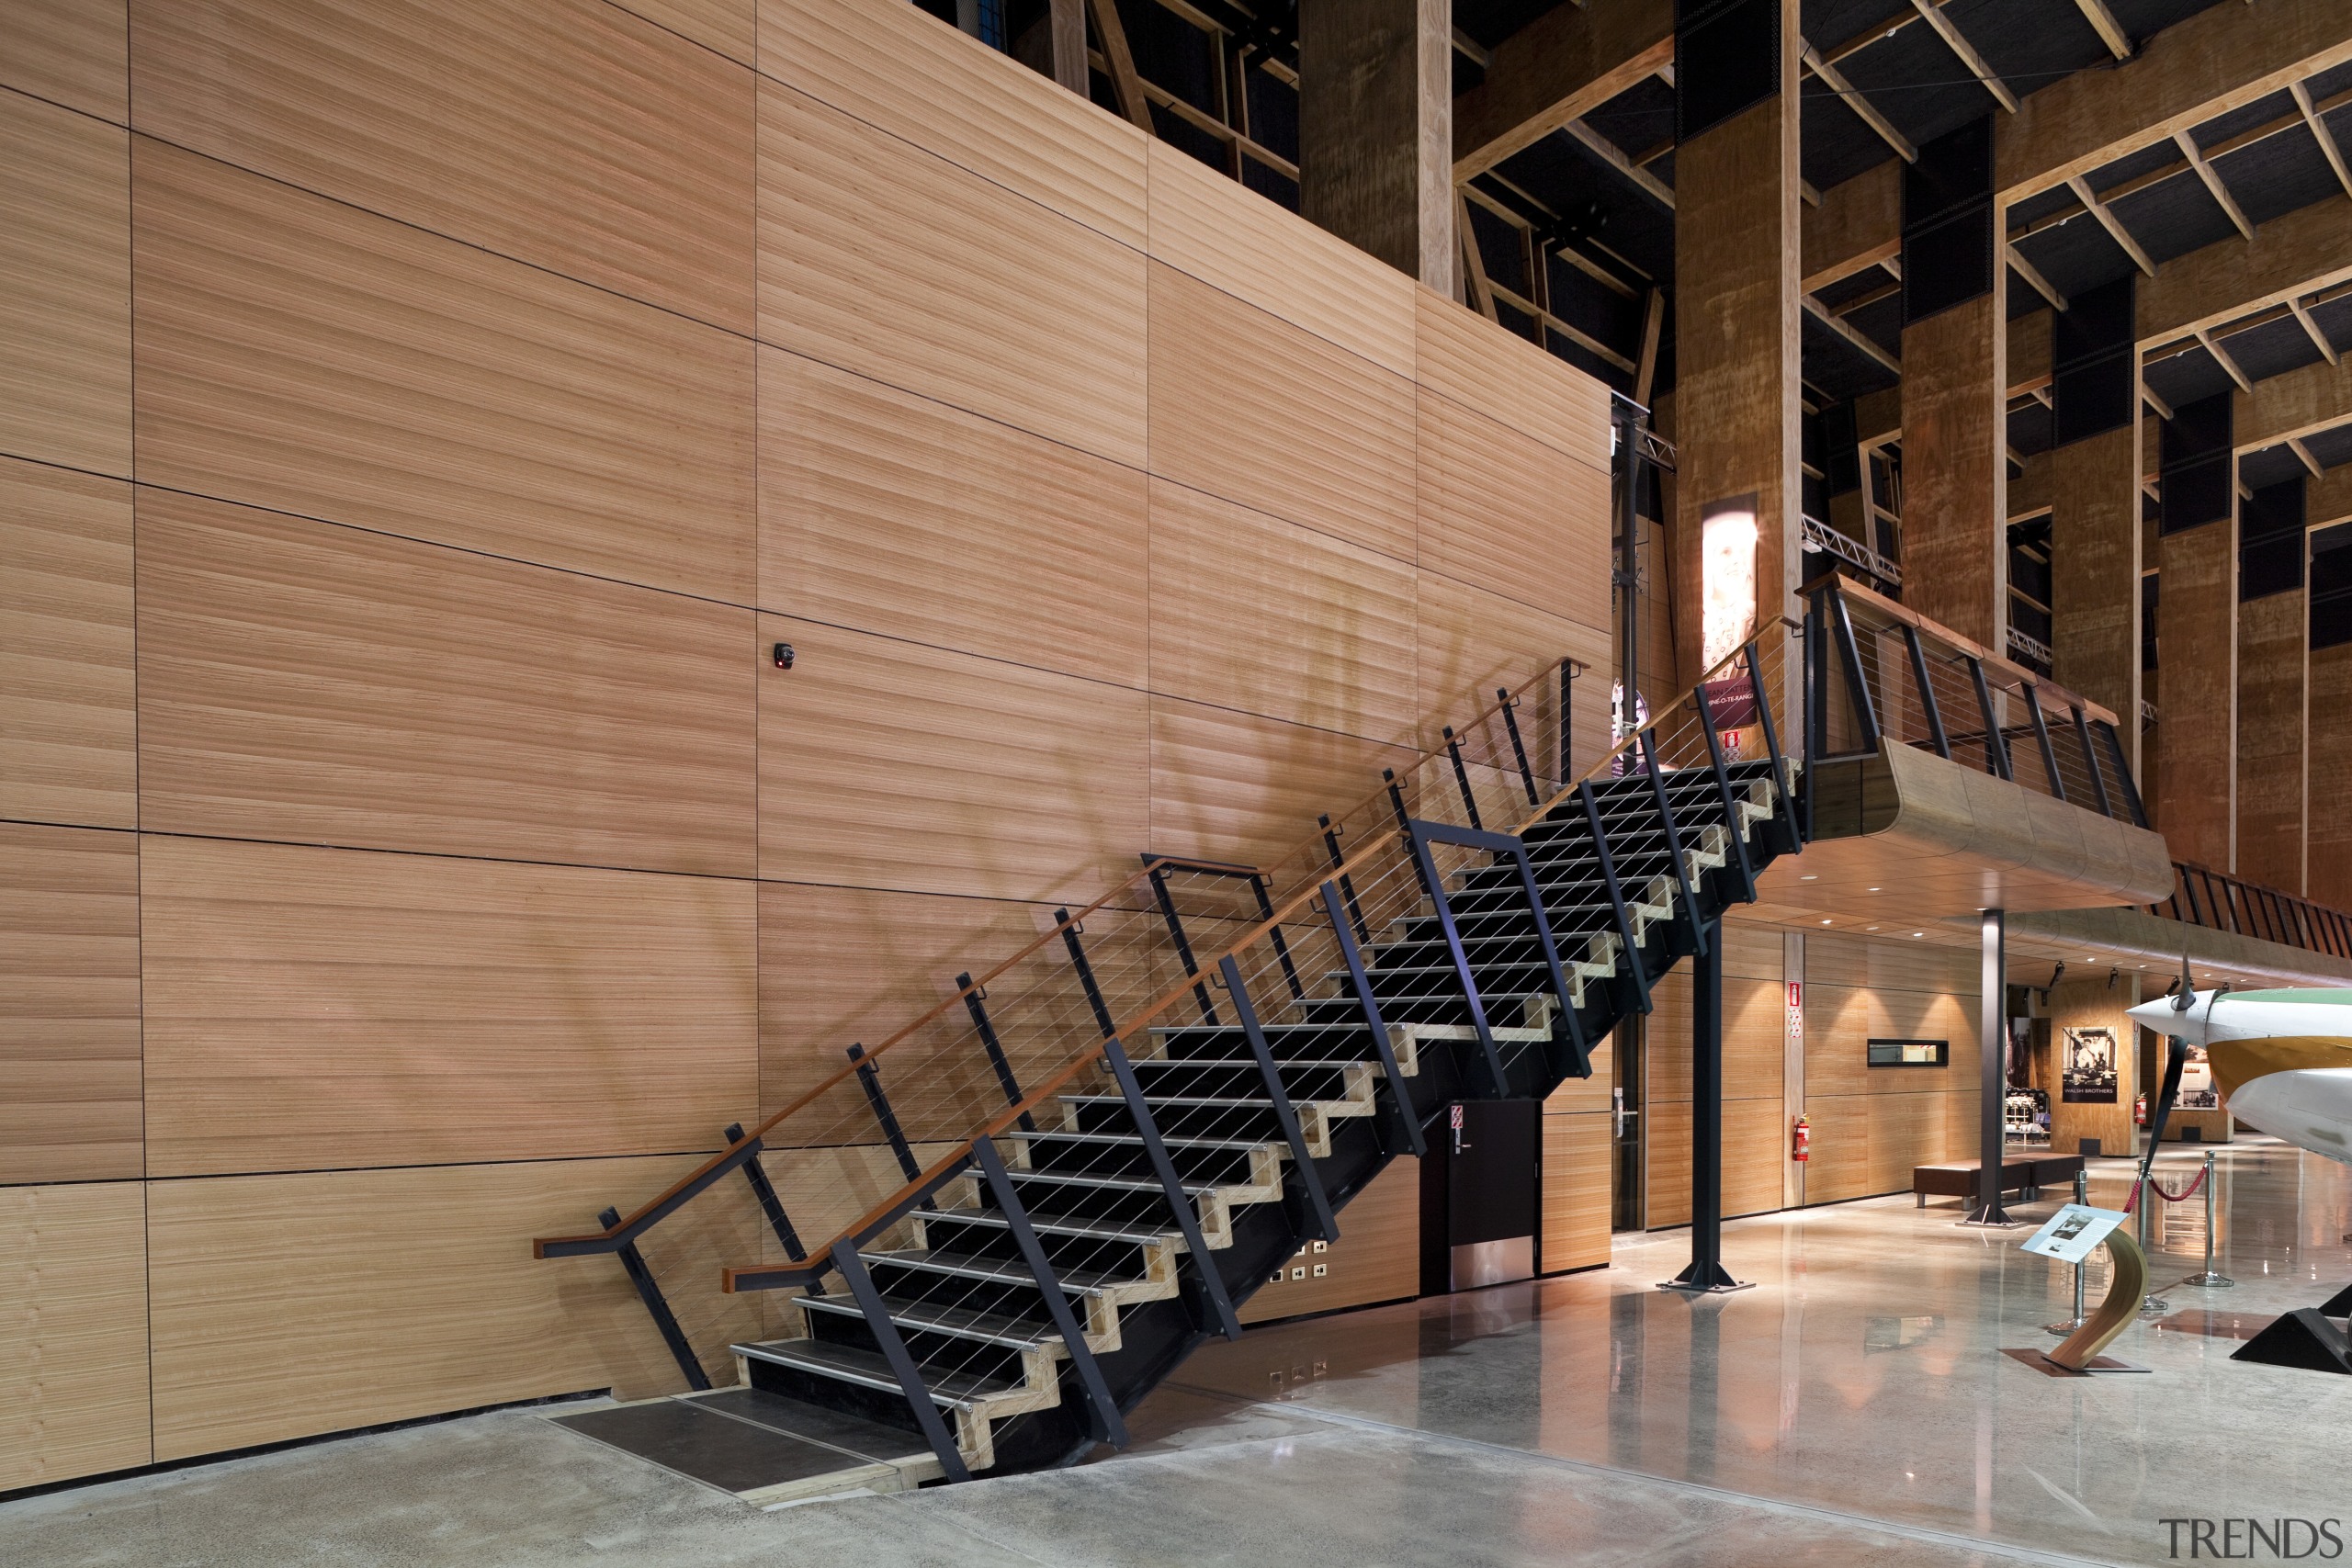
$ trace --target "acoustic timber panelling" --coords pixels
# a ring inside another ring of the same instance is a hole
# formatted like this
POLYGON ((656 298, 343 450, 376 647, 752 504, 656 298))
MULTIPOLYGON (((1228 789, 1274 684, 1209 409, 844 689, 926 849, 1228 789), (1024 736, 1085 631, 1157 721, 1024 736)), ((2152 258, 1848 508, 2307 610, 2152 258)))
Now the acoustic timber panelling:
POLYGON ((762 669, 760 678, 760 874, 763 878, 1010 898, 1091 897, 1106 882, 1106 870, 1136 855, 1148 830, 1147 695, 1138 691, 804 621, 763 616, 759 643, 791 642, 797 653, 793 670, 762 669))
POLYGON ((1425 388, 1419 394, 1419 562, 1423 568, 1554 614, 1574 615, 1609 601, 1610 475, 1495 420, 1425 388))
POLYGON ((1150 276, 1151 463, 1154 474, 1405 560, 1416 558, 1413 475, 1415 386, 1408 379, 1170 267, 1154 265, 1150 276))
POLYGON ((879 130, 1136 250, 1145 243, 1145 157, 1149 137, 1123 119, 1095 108, 1038 73, 908 6, 820 0, 758 0, 762 73, 879 130))
POLYGON ((137 826, 132 603, 131 487, 123 482, 22 460, 0 458, 0 818, 121 828, 137 826))
POLYGON ((142 1185, 136 1181, 0 1187, 0 1493, 151 1462, 147 1303, 142 1185))
MULTIPOLYGON (((694 1166, 684 1156, 279 1174, 150 1183, 148 1213, 156 1456, 160 1461, 547 1394, 610 1388, 624 1400, 677 1390, 683 1381, 624 1271, 608 1258, 535 1261, 528 1238, 587 1228, 598 1206, 653 1194, 694 1166)), ((728 1342, 760 1331, 759 1297, 719 1293, 714 1259, 760 1257, 762 1223, 749 1192, 733 1184, 688 1207, 647 1237, 646 1256, 707 1367, 724 1381, 728 1342)))
POLYGON ((12 0, 0 9, 0 85, 120 124, 128 121, 126 8, 123 0, 12 0))
MULTIPOLYGON (((2352 724, 2320 722, 2310 726, 2307 815, 2307 895, 2313 899, 2340 909, 2352 907, 2352 795, 2347 795, 2347 780, 2352 780, 2352 724)), ((2352 714, 2352 643, 2311 651, 2308 671, 2310 713, 2314 716, 2352 714)))
POLYGON ((1134 467, 1145 463, 1144 262, 1139 253, 942 158, 888 137, 796 90, 763 81, 760 89, 759 160, 760 335, 763 341, 1134 467))
POLYGON ((1804 1201, 1812 1205, 1910 1189, 1913 1166, 1973 1155, 1977 1098, 1977 953, 1923 942, 1883 942, 1854 934, 1816 931, 1806 937, 1804 990, 1805 1112, 1813 1129, 1813 1154, 1805 1174, 1804 1201), (1871 1040, 1945 1040, 1949 1062, 1943 1067, 1868 1067, 1867 1048, 1871 1040), (1953 1101, 1965 1101, 1966 1114, 1955 1122, 1953 1101))
POLYGON ((2307 707, 2310 615, 2307 592, 2301 588, 2242 602, 2238 609, 2237 753, 2237 798, 2234 820, 2234 873, 2249 881, 2299 894, 2303 893, 2306 862, 2305 815, 2308 716, 2316 712, 2324 727, 2345 713, 2307 707))
POLYGON ((140 495, 141 774, 145 826, 153 830, 744 876, 753 873, 754 613, 373 533, 150 490, 140 495))
POLYGON ((618 580, 748 604, 754 581, 753 361, 751 343, 677 316, 145 140, 134 158, 139 255, 139 476, 143 481, 618 580))
POLYGON ((1422 293, 1407 276, 1320 228, 1306 222, 1176 147, 1158 140, 1149 144, 1149 254, 1158 261, 1401 377, 1416 377, 1415 299, 1422 293))
POLYGON ((627 0, 622 7, 746 65, 756 63, 758 0, 627 0))
POLYGON ((1611 1217, 1612 1118, 1608 1112, 1547 1113, 1542 1117, 1541 1269, 1550 1273, 1606 1264, 1611 1257, 1611 1217))
POLYGON ((1146 684, 1148 531, 1147 483, 1141 471, 791 353, 761 351, 761 604, 771 610, 1130 686, 1146 684))
POLYGON ((142 1174, 141 1118, 139 841, 126 832, 0 823, 0 1184, 135 1178, 142 1174))
POLYGON ((1307 1314, 1328 1312, 1417 1295, 1419 1289, 1419 1172, 1418 1160, 1408 1156, 1397 1159, 1372 1180, 1347 1206, 1341 1239, 1317 1254, 1310 1247, 1288 1261, 1282 1283, 1265 1283, 1238 1311, 1239 1321, 1248 1324, 1307 1314), (1290 1279, 1293 1269, 1306 1269, 1305 1279, 1290 1279), (1318 1264, 1326 1270, 1318 1277, 1314 1270, 1318 1264))
POLYGON ((1571 656, 1586 662, 1589 673, 1573 683, 1574 754, 1580 771, 1607 750, 1610 639, 1604 617, 1570 619, 1426 570, 1419 574, 1416 618, 1417 699, 1421 745, 1437 745, 1439 725, 1481 710, 1494 701, 1498 686, 1520 690, 1536 679, 1550 682, 1556 693, 1559 659, 1571 656))
POLYGON ((372 0, 367 5, 287 6, 280 0, 132 0, 131 85, 136 130, 252 171, 742 333, 752 317, 752 73, 604 0, 372 0))
POLYGON ((742 881, 148 836, 141 865, 149 1171, 157 1176, 665 1152, 718 1147, 719 1129, 757 1104, 753 888, 742 881))
POLYGON ((0 90, 0 452, 122 477, 130 475, 131 423, 130 267, 128 135, 120 128, 16 92, 0 90))
POLYGON ((1153 689, 1169 694, 1385 741, 1409 740, 1414 722, 1413 689, 1415 574, 1408 563, 1327 534, 1286 523, 1166 480, 1154 479, 1151 491, 1150 617, 1153 689))
POLYGON ((1158 853, 1274 864, 1317 830, 1317 817, 1328 813, 1339 818, 1376 789, 1383 768, 1403 770, 1416 759, 1412 750, 1325 729, 1155 694, 1150 712, 1151 784, 1150 849, 1158 853))
MULTIPOLYGON (((762 1113, 771 1115, 844 1066, 846 1048, 854 1043, 872 1050, 914 1023, 955 992, 954 976, 960 973, 983 974, 1051 928, 1051 905, 767 881, 758 887, 759 994, 762 1113)), ((950 1021, 960 1024, 967 1014, 958 1004, 950 1021)), ((888 1056, 881 1071, 897 1074, 888 1056)))
POLYGON ((1511 333, 1495 332, 1489 323, 1430 290, 1418 289, 1415 297, 1416 378, 1425 389, 1552 446, 1605 476, 1611 468, 1610 392, 1600 382, 1585 376, 1561 376, 1556 358, 1511 333))

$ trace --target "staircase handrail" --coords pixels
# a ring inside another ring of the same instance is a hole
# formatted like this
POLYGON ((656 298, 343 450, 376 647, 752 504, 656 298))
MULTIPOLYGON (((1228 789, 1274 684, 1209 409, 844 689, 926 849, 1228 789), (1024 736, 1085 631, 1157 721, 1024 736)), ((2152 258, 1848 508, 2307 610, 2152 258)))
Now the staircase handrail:
MULTIPOLYGON (((534 1238, 534 1258, 618 1251, 754 1153, 767 1134, 875 1064, 895 1045, 915 1035, 968 998, 984 995, 987 984, 1064 937, 1059 924, 962 986, 879 1044, 851 1060, 614 1224, 595 1232, 534 1238)), ((1087 916, 1110 906, 1162 870, 1193 868, 1221 874, 1238 869, 1227 863, 1186 857, 1156 855, 1069 919, 1071 927, 1082 924, 1087 916)), ((1521 700, 1507 688, 1467 720, 1444 731, 1468 733, 1521 700)), ((1376 788, 1340 814, 1341 821, 1381 801, 1384 791, 1376 788)), ((1590 668, 1582 660, 1544 660, 1541 669, 1584 671, 1590 668)), ((1444 741, 1418 752, 1408 772, 1445 755, 1444 741)), ((1298 908, 1295 897, 1277 910, 1275 922, 1298 908)), ((1075 1058, 1080 1066, 1100 1055, 1099 1048, 1075 1058)), ((910 1190, 933 1176, 928 1171, 908 1184, 910 1190)), ((967 1138, 958 1148, 968 1156, 972 1140, 967 1138)), ((1053 1082, 1066 1086, 1069 1077, 1057 1074, 1053 1082)), ((1385 840, 1376 839, 1361 852, 1368 852, 1385 840)), ((829 1249, 810 1253, 812 1259, 828 1256, 829 1249)))
MULTIPOLYGON (((1117 1023, 1115 1031, 1075 1055, 1019 1102, 998 1113, 823 1245, 809 1249, 806 1265, 729 1266, 722 1271, 723 1290, 735 1292, 740 1276, 756 1275, 763 1287, 815 1280, 830 1269, 832 1247, 844 1240, 857 1247, 906 1213, 969 1160, 978 1141, 998 1137, 1054 1097, 1104 1055, 1105 1042, 1133 1038, 1193 991, 1197 981, 1190 976, 1117 1023)), ((1660 722, 1691 701, 1724 670, 1749 657, 1762 637, 1775 626, 1798 633, 1802 626, 1786 616, 1768 618, 1746 642, 1720 659, 1647 724, 1623 738, 1574 781, 1564 786, 1510 830, 1519 833, 1575 795, 1578 786, 1597 780, 1646 732, 1655 733, 1660 722)), ((1400 829, 1390 828, 1362 842, 1341 863, 1296 890, 1222 953, 1201 965, 1204 972, 1214 972, 1226 958, 1238 958, 1267 938, 1317 895, 1321 886, 1364 871, 1382 849, 1401 838, 1400 829)), ((1785 792, 1789 784, 1784 777, 1775 779, 1775 792, 1785 792)))

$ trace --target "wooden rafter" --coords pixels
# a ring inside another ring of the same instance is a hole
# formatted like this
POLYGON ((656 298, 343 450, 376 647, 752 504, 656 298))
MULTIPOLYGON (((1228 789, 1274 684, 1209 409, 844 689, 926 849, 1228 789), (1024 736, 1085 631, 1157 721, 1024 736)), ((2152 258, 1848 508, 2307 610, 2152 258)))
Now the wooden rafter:
POLYGON ((2286 444, 2305 468, 2312 479, 2324 478, 2324 469, 2301 437, 2289 438, 2286 444))
POLYGON ((2223 209, 2245 238, 2250 242, 2254 237, 2254 228, 2189 131, 2183 130, 2175 131, 2173 139, 2195 170, 2213 198, 2223 209))
POLYGON ((1560 129, 1668 210, 1673 210, 1676 205, 1674 189, 1628 158, 1613 142, 1584 124, 1581 119, 1570 119, 1560 129))
POLYGON ((1148 104, 1122 22, 1112 0, 1089 0, 1088 8, 1101 48, 1114 96, 1123 114, 1148 133, 1156 134, 1148 104))
POLYGON ((2331 128, 2327 125, 2321 110, 2315 107, 2305 84, 2298 81, 2290 89, 2301 119, 2307 123, 2341 185, 2347 194, 2352 194, 2352 171, 2348 171, 2343 152, 2331 128))
POLYGON ((1801 280, 1800 292, 1812 294, 1875 266, 1884 266, 1899 279, 1901 241, 1896 237, 1855 254, 1835 265, 1806 276, 1801 280))
POLYGON ((2159 417, 2168 422, 2174 418, 2173 411, 2167 402, 2158 395, 2146 388, 2143 382, 2141 393, 2143 402, 2157 413, 2159 417))
POLYGON ((2057 310, 2064 311, 2069 309, 2068 300, 2021 254, 2014 244, 2006 246, 2007 264, 2057 310))
POLYGON ((1653 287, 1649 293, 1645 310, 1641 349, 1634 372, 1634 400, 1646 407, 1650 400, 1657 361, 1664 310, 1664 297, 1662 289, 1653 287))
POLYGON ((1808 294, 1801 299, 1804 310, 1852 347, 1888 371, 1900 376, 1902 367, 1899 360, 1889 355, 1874 342, 1830 311, 1813 297, 1808 294))
POLYGON ((2076 0, 2077 6, 2086 19, 2094 28, 2116 60, 2129 59, 2132 51, 2132 43, 2103 0, 2076 0))
POLYGON ((1833 308, 1834 313, 1843 317, 1900 293, 1901 284, 1899 279, 1890 279, 1840 302, 1833 308))
POLYGON ((2290 299, 2288 303, 2289 309, 2329 366, 2339 364, 2339 355, 2326 335, 2319 327, 2306 306, 2299 299, 2290 299))
POLYGON ((1834 65, 1825 61, 1809 42, 1804 45, 1801 57, 1804 66, 1834 93, 1906 163, 1917 163, 1917 150, 1834 65))
POLYGON ((2241 389, 2249 393, 2253 391, 2252 382, 2209 330, 2200 328, 2194 333, 2199 342, 2225 371, 2241 389))
POLYGON ((1456 206, 1456 223, 1465 267, 1464 275, 1472 308, 1491 321, 1498 321, 1493 291, 1476 240, 1467 201, 1457 186, 1456 206))
POLYGON ((1634 362, 1532 301, 1500 285, 1490 282, 1488 286, 1496 300, 1534 319, 1543 325, 1605 362, 1631 375, 1636 371, 1634 362))
POLYGON ((1939 35, 1952 51, 1986 88, 2006 111, 2015 114, 2019 107, 2016 96, 1934 0, 1912 0, 1917 12, 1939 35))
POLYGON ((2090 189, 2086 182, 2077 175, 2066 183, 2076 197, 2146 276, 2153 276, 2156 269, 2143 249, 2119 220, 2090 189))

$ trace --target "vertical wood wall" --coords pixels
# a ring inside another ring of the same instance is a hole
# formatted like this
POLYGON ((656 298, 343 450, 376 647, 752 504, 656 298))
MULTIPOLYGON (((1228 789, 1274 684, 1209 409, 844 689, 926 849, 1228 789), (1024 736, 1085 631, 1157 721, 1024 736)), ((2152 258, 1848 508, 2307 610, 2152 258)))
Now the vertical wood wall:
MULTIPOLYGON (((0 24, 0 1488, 577 1388, 654 1393, 675 1375, 616 1264, 531 1261, 527 1239, 650 1193, 861 1030, 929 1006, 940 978, 1027 938, 1037 902, 1089 894, 1141 851, 1271 854, 1494 685, 1547 657, 1607 662, 1607 400, 1600 386, 908 6, 887 0, 393 0, 338 8, 266 0, 18 0, 0 24)), ((651 1259, 707 1354, 760 1325, 757 1300, 716 1294, 717 1265, 758 1252, 756 1215, 716 1195, 657 1234, 651 1259)))

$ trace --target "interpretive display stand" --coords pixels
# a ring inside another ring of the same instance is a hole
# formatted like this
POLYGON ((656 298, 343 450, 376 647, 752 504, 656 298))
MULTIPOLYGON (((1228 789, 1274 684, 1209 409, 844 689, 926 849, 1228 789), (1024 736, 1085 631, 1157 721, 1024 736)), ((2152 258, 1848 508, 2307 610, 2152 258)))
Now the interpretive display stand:
POLYGON ((2106 1295, 2098 1308, 2058 1347, 2039 1356, 2069 1376, 2109 1372, 2145 1372, 2150 1370, 2100 1354, 2136 1317, 2147 1280, 2146 1256, 2123 1226, 2127 1214, 2069 1202, 2022 1245, 2024 1249, 2069 1264, 2080 1264, 2094 1246, 2105 1245, 2114 1266, 2106 1295))

